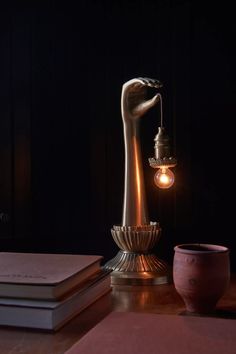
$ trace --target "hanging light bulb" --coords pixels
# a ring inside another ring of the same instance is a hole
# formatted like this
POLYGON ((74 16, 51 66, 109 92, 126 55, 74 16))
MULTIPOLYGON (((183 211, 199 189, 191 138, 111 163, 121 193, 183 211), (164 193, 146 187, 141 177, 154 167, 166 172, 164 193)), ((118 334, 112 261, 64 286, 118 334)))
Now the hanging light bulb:
POLYGON ((158 128, 158 132, 154 139, 155 143, 154 149, 155 153, 155 157, 149 159, 149 163, 151 167, 158 169, 154 176, 154 181, 157 187, 163 189, 167 189, 171 187, 174 183, 175 179, 174 174, 170 169, 176 166, 177 162, 176 158, 171 155, 170 143, 169 138, 163 126, 163 122, 162 99, 162 95, 158 94, 160 102, 160 106, 161 126, 158 128))
POLYGON ((154 177, 154 181, 157 187, 158 187, 162 189, 167 189, 171 187, 174 183, 175 177, 174 178, 174 174, 169 168, 163 167, 162 167, 155 173, 154 177))

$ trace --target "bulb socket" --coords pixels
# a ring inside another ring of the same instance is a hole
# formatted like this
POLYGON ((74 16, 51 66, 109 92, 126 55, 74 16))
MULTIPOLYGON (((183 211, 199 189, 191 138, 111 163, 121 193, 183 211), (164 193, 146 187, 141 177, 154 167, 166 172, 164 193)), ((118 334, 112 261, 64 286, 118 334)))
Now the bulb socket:
POLYGON ((149 158, 149 163, 151 167, 155 168, 159 168, 162 166, 169 167, 173 167, 177 164, 177 160, 172 156, 171 155, 170 139, 166 132, 164 127, 158 127, 158 132, 154 139, 155 143, 154 148, 155 157, 151 158, 149 158))
POLYGON ((158 129, 158 133, 155 137, 154 141, 155 141, 154 149, 155 153, 155 158, 157 159, 161 159, 165 157, 169 157, 171 156, 170 141, 169 136, 166 134, 165 129, 164 127, 159 127, 158 129))

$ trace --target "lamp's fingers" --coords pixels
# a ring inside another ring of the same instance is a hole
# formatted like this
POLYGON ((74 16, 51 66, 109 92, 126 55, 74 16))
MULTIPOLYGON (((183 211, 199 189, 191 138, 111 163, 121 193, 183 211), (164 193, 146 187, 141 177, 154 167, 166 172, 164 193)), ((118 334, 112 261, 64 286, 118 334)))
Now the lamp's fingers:
POLYGON ((144 85, 155 88, 159 88, 163 86, 163 85, 159 80, 145 77, 141 77, 137 78, 137 79, 142 81, 144 85))

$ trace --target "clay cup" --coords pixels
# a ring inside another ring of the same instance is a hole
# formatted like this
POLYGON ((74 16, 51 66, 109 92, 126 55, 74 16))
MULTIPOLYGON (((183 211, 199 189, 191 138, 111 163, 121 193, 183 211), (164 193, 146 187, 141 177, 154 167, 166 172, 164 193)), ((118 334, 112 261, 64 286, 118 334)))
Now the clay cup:
POLYGON ((186 308, 188 312, 201 314, 213 312, 219 299, 223 296, 229 284, 230 278, 230 272, 229 249, 223 246, 210 244, 182 244, 174 247, 173 276, 174 285, 177 291, 184 301, 186 308))

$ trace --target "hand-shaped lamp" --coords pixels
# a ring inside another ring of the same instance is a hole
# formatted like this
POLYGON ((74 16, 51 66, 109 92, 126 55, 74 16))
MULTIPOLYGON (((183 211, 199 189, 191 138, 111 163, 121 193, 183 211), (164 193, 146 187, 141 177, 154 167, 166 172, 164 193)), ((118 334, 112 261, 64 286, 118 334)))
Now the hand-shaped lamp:
POLYGON ((161 109, 161 125, 155 139, 155 157, 149 159, 150 166, 159 169, 155 175, 154 180, 157 186, 161 188, 168 188, 173 184, 174 180, 173 172, 169 168, 176 166, 176 161, 170 154, 169 139, 163 127, 162 110, 162 99, 159 92, 153 98, 146 100, 147 87, 158 89, 163 85, 157 80, 146 78, 135 78, 125 83, 122 88, 121 103, 121 109, 124 131, 125 153, 125 177, 123 210, 122 225, 113 227, 111 231, 114 240, 120 249, 116 257, 105 264, 104 268, 113 270, 112 275, 112 284, 130 285, 131 284, 161 284, 169 282, 171 278, 171 271, 167 264, 150 252, 160 237, 160 228, 159 223, 149 221, 147 206, 140 145, 139 128, 140 118, 152 107, 159 101, 161 109))

